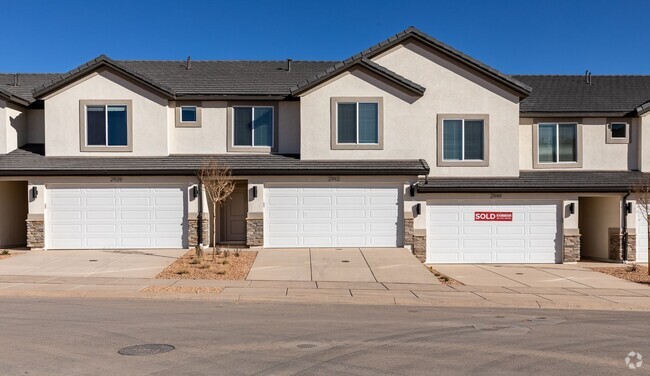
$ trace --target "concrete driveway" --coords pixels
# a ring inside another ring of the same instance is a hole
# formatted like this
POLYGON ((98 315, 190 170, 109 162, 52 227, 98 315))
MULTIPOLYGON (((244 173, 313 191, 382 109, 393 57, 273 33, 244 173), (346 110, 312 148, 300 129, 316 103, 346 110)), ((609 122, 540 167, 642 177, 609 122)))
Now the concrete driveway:
POLYGON ((152 278, 182 255, 188 251, 181 249, 165 250, 81 250, 31 251, 0 261, 0 275, 62 276, 87 277, 145 278, 152 278))
POLYGON ((505 264, 501 265, 489 264, 441 265, 433 265, 434 269, 469 286, 498 286, 510 288, 570 288, 582 289, 586 288, 599 289, 649 289, 646 286, 617 278, 574 264, 505 264))
POLYGON ((373 283, 409 283, 440 284, 436 277, 406 249, 400 248, 307 248, 303 249, 264 249, 259 252, 247 279, 263 281, 301 281, 373 283))

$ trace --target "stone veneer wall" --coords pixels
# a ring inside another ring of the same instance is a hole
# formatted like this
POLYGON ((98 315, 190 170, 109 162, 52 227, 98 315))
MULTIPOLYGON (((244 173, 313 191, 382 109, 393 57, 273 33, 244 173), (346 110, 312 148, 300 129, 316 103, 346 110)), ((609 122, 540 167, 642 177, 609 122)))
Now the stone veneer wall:
POLYGON ((568 233, 564 235, 563 244, 563 262, 576 262, 580 260, 580 233, 568 233))
MULTIPOLYGON (((609 252, 609 259, 617 261, 623 261, 623 240, 624 234, 620 232, 619 228, 609 228, 609 244, 608 248, 609 252)), ((632 231, 628 232, 627 255, 627 260, 632 262, 636 261, 636 234, 632 231)))
MULTIPOLYGON (((190 214, 188 221, 188 247, 195 247, 198 243, 198 236, 199 232, 198 225, 199 223, 197 214, 193 216, 190 214)), ((202 220, 202 239, 204 247, 210 245, 209 223, 208 214, 204 212, 202 220)))
POLYGON ((414 231, 413 240, 413 253, 417 259, 423 263, 426 261, 426 229, 418 229, 414 231))
POLYGON ((247 238, 246 243, 249 247, 258 246, 264 246, 264 236, 263 232, 264 230, 263 213, 249 213, 247 219, 247 238))
POLYGON ((26 220, 27 234, 27 248, 44 248, 44 221, 42 216, 36 216, 33 218, 29 218, 26 220))

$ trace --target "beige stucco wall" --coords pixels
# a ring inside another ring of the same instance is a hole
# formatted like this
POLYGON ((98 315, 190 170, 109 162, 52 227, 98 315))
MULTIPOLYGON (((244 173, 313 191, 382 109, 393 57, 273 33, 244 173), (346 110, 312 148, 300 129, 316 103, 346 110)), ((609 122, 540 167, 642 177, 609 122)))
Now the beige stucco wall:
POLYGON ((581 236, 581 257, 585 257, 601 259, 609 259, 609 228, 618 228, 620 225, 620 218, 621 206, 620 197, 581 197, 579 203, 581 215, 579 224, 581 236))
POLYGON ((168 124, 170 131, 170 154, 217 154, 226 153, 226 146, 227 130, 226 126, 227 118, 227 102, 223 101, 203 101, 201 111, 202 120, 200 127, 177 127, 175 123, 175 102, 170 102, 169 111, 168 124))
POLYGON ((286 154, 300 154, 301 150, 300 141, 301 143, 300 114, 300 101, 287 101, 279 103, 279 149, 279 153, 286 154))
POLYGON ((639 125, 638 130, 639 135, 638 137, 640 146, 639 147, 638 159, 639 161, 639 170, 643 172, 650 172, 650 112, 648 112, 639 119, 637 120, 639 125))
POLYGON ((5 101, 0 101, 0 154, 8 153, 27 143, 27 109, 5 101))
MULTIPOLYGON (((607 128, 607 118, 575 118, 567 119, 582 125, 582 167, 573 169, 580 170, 636 170, 638 166, 637 150, 640 138, 638 119, 627 119, 630 123, 630 144, 606 144, 607 128)), ((521 170, 533 170, 534 151, 533 118, 521 118, 519 124, 519 163, 521 170)), ((557 120, 550 118, 544 120, 535 118, 535 121, 541 122, 545 121, 552 122, 557 120)), ((567 168, 560 168, 566 171, 567 168)), ((650 141, 647 146, 650 147, 650 141)))
POLYGON ((29 109, 27 113, 27 143, 37 144, 41 144, 45 143, 45 136, 44 109, 29 109))
POLYGON ((0 182, 0 207, 2 211, 2 215, 0 215, 0 247, 25 245, 26 236, 26 225, 25 221, 27 217, 27 197, 26 182, 6 182, 0 182))
POLYGON ((516 176, 518 172, 518 159, 510 157, 518 151, 518 98, 417 44, 409 43, 402 47, 398 47, 376 58, 377 63, 427 88, 424 97, 418 98, 405 94, 403 90, 388 84, 375 76, 361 69, 354 69, 309 91, 301 97, 302 159, 426 159, 431 167, 431 176, 516 176), (363 96, 383 97, 384 127, 384 150, 331 150, 330 123, 330 98, 344 96, 363 96), (490 142, 489 167, 436 167, 436 131, 438 114, 488 114, 490 142))
POLYGON ((46 156, 164 156, 169 154, 167 120, 168 122, 167 100, 125 78, 107 70, 101 70, 86 77, 49 96, 45 100, 45 122, 46 156), (81 152, 79 136, 79 100, 132 100, 133 152, 81 152))

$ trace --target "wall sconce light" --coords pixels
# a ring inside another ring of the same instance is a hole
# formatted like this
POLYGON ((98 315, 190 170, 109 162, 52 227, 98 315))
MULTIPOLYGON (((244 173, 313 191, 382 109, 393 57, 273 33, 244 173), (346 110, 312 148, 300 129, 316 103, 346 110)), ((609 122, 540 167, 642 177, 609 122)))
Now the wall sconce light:
POLYGON ((575 214, 575 203, 571 203, 568 205, 569 211, 570 214, 575 214))
POLYGON ((627 202, 629 203, 626 203, 626 212, 629 214, 631 214, 633 210, 633 207, 631 202, 627 202))
POLYGON ((252 194, 253 198, 257 198, 258 196, 258 191, 257 186, 253 186, 252 189, 252 194))
POLYGON ((191 189, 192 199, 196 199, 199 195, 199 190, 198 185, 194 185, 191 189))
POLYGON ((413 183, 415 184, 410 185, 410 196, 413 197, 417 194, 418 188, 418 183, 413 183))
POLYGON ((419 204, 416 204, 415 209, 417 210, 415 210, 417 215, 420 215, 421 213, 421 203, 417 203, 419 204))
POLYGON ((34 200, 38 197, 38 190, 36 186, 33 186, 30 190, 30 197, 33 201, 34 200))

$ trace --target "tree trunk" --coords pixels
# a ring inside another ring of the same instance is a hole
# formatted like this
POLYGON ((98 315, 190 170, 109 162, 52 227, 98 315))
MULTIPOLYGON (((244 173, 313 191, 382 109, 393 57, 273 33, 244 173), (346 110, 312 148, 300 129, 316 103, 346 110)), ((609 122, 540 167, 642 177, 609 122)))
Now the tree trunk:
POLYGON ((217 240, 216 242, 217 234, 217 219, 218 215, 217 210, 217 203, 213 202, 213 229, 212 233, 213 249, 213 260, 214 262, 216 256, 217 250, 217 240))

